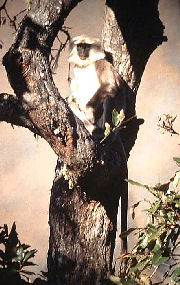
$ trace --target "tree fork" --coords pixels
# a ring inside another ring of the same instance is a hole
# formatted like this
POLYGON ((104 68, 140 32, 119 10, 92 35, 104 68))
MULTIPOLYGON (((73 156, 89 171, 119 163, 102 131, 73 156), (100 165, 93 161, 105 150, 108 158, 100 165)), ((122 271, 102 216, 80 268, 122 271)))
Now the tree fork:
MULTIPOLYGON (((82 123, 73 114, 59 93, 53 81, 49 63, 49 53, 54 40, 69 13, 80 1, 75 0, 53 1, 46 0, 40 3, 38 0, 34 0, 28 13, 23 20, 17 32, 16 38, 14 43, 4 58, 3 63, 5 65, 10 83, 16 94, 15 104, 11 102, 11 106, 21 121, 16 116, 0 117, 9 122, 29 128, 32 132, 37 133, 47 141, 59 157, 51 195, 49 224, 50 222, 50 239, 48 261, 50 284, 56 285, 60 282, 67 284, 99 284, 111 271, 112 254, 115 242, 116 220, 117 211, 120 195, 125 203, 127 199, 127 185, 124 179, 127 175, 126 159, 122 144, 117 152, 110 143, 102 145, 94 142, 82 123)), ((134 39, 133 34, 137 32, 132 25, 126 25, 129 8, 124 1, 120 1, 107 1, 107 5, 111 12, 106 14, 103 38, 105 49, 111 53, 116 67, 127 83, 128 97, 128 115, 135 115, 135 97, 145 65, 151 53, 163 40, 163 27, 158 17, 157 0, 146 1, 152 14, 149 25, 153 27, 153 18, 157 27, 152 33, 158 31, 155 37, 150 37, 152 42, 148 41, 145 49, 142 43, 139 47, 140 39, 134 39), (117 57, 120 49, 123 56, 117 57), (124 46, 125 54, 121 49, 124 46), (123 65, 123 74, 120 70, 123 65), (110 25, 112 19, 114 24, 110 25)), ((128 154, 136 138, 138 126, 125 129, 125 135, 122 136, 126 151, 128 154), (132 128, 135 129, 135 136, 132 135, 132 128)), ((126 204, 122 218, 124 222, 123 227, 127 225, 127 202, 126 204)), ((0 106, 6 106, 11 100, 4 97, 0 106)), ((146 12, 147 8, 143 3, 141 10, 142 15, 146 16, 142 11, 146 12)), ((139 24, 139 14, 134 16, 139 24)), ((130 5, 131 17, 134 6, 130 5)), ((135 4, 140 8, 139 1, 135 4)))
MULTIPOLYGON (((69 283, 75 284, 80 277, 80 284, 89 283, 102 279, 109 273, 111 268, 112 244, 115 240, 116 218, 119 196, 119 176, 124 160, 119 153, 114 153, 112 158, 112 150, 110 146, 96 145, 82 123, 72 113, 54 85, 48 59, 50 48, 57 31, 55 23, 64 21, 53 18, 47 29, 45 22, 47 18, 39 14, 39 10, 33 6, 22 22, 18 30, 15 42, 4 57, 3 62, 7 72, 10 83, 16 95, 15 100, 16 104, 11 104, 12 111, 16 113, 18 107, 26 116, 27 120, 20 123, 11 116, 12 123, 26 127, 46 140, 58 156, 60 161, 56 169, 56 176, 53 184, 50 211, 50 227, 51 231, 49 257, 48 261, 50 274, 50 282, 54 284, 66 276, 69 283), (116 178, 118 173, 117 186, 112 196, 111 178, 116 178)), ((9 99, 4 98, 4 106, 10 103, 9 99)), ((38 4, 34 0, 32 5, 38 4)), ((42 5, 48 6, 49 2, 42 5)), ((51 11, 52 15, 56 14, 51 11)))

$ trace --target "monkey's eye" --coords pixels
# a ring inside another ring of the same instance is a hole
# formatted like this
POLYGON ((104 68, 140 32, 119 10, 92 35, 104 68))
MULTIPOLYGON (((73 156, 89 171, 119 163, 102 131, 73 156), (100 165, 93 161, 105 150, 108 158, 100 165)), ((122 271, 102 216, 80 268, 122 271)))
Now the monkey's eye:
POLYGON ((76 45, 78 46, 76 47, 84 49, 89 49, 90 48, 90 44, 84 43, 80 43, 76 45))

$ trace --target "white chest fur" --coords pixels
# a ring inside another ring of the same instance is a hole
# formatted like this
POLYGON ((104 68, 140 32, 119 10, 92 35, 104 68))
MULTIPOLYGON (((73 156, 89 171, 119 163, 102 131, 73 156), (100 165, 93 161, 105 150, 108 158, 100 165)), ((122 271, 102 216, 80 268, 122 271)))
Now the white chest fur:
POLYGON ((91 64, 86 67, 81 68, 75 67, 74 68, 74 77, 71 84, 72 93, 74 93, 72 95, 76 100, 79 106, 83 111, 86 105, 90 100, 96 92, 100 86, 100 85, 95 68, 94 64, 91 64))

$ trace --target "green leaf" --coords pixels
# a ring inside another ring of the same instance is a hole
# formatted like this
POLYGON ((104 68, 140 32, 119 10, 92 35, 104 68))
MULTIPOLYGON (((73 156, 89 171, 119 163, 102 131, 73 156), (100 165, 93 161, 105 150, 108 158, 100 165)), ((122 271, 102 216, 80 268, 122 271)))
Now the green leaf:
POLYGON ((20 258, 16 256, 17 257, 14 257, 12 258, 12 262, 20 262, 22 261, 18 259, 20 258))
POLYGON ((142 248, 146 248, 148 244, 148 237, 145 233, 141 240, 140 245, 142 248))
POLYGON ((158 265, 164 264, 165 262, 169 260, 169 257, 165 257, 165 256, 161 258, 160 259, 158 265))
POLYGON ((160 249, 156 251, 152 259, 152 265, 156 267, 166 262, 169 258, 170 257, 165 256, 167 257, 163 257, 163 255, 162 257, 163 251, 160 249))
POLYGON ((23 263, 27 261, 31 258, 34 257, 37 251, 38 250, 33 249, 33 250, 26 252, 23 260, 23 263))
POLYGON ((18 236, 16 230, 16 226, 14 222, 13 224, 7 240, 6 247, 6 252, 7 258, 11 258, 15 256, 15 250, 17 246, 18 242, 18 236))
POLYGON ((135 217, 135 210, 139 205, 142 201, 141 200, 139 201, 133 205, 132 206, 130 209, 130 213, 132 217, 133 220, 135 217))
POLYGON ((179 284, 180 280, 180 267, 177 267, 173 272, 171 276, 171 281, 174 282, 178 282, 179 284))
POLYGON ((106 122, 105 123, 105 129, 104 133, 105 137, 109 135, 111 130, 110 124, 106 122))
POLYGON ((148 241, 149 242, 153 240, 155 240, 160 236, 162 235, 162 230, 164 229, 165 225, 163 225, 157 228, 157 227, 150 225, 152 226, 148 225, 148 229, 151 228, 151 233, 153 233, 149 236, 148 241))
POLYGON ((123 239, 124 238, 126 237, 131 233, 137 229, 138 228, 130 228, 126 231, 123 232, 118 236, 123 239))
POLYGON ((180 165, 180 158, 176 157, 173 157, 173 159, 178 165, 179 167, 180 165))
POLYGON ((153 256, 152 261, 152 265, 157 266, 159 265, 159 261, 161 257, 162 259, 162 250, 160 249, 158 250, 157 250, 153 256))
MULTIPOLYGON (((7 237, 8 235, 8 228, 7 224, 4 224, 4 228, 3 226, 4 230, 4 232, 7 237)), ((15 223, 13 223, 13 226, 15 226, 15 223)))
POLYGON ((25 250, 31 247, 30 245, 22 244, 21 245, 24 250, 25 250))
POLYGON ((151 212, 152 212, 153 215, 159 208, 161 204, 161 200, 159 199, 160 200, 156 200, 154 203, 154 207, 153 207, 151 212))
POLYGON ((148 224, 147 228, 148 232, 155 234, 156 234, 158 230, 156 226, 149 224, 148 224))
POLYGON ((160 242, 159 244, 156 240, 156 243, 153 249, 153 251, 154 253, 161 249, 161 247, 160 242))
POLYGON ((23 267, 28 266, 37 266, 37 264, 34 264, 36 263, 25 261, 27 262, 23 262, 23 267))
POLYGON ((146 185, 144 185, 138 182, 134 181, 130 179, 126 179, 126 181, 133 185, 141 187, 146 188, 146 185))
POLYGON ((149 263, 150 259, 149 258, 145 258, 143 261, 139 262, 133 267, 131 267, 130 272, 132 273, 138 271, 142 271, 147 264, 149 263))
POLYGON ((125 181, 130 183, 130 184, 141 187, 146 189, 155 196, 158 197, 159 197, 159 194, 156 188, 150 187, 147 185, 142 184, 138 182, 134 181, 130 179, 125 179, 125 181))
POLYGON ((169 182, 162 184, 158 184, 154 186, 156 187, 152 187, 156 190, 164 192, 168 192, 167 191, 169 188, 170 180, 169 182))
POLYGON ((24 274, 31 275, 35 275, 35 273, 30 271, 24 270, 22 270, 19 272, 24 274))
POLYGON ((160 236, 159 236, 161 241, 162 241, 163 244, 164 242, 167 238, 167 231, 163 231, 165 232, 162 232, 160 236))
POLYGON ((177 232, 174 233, 171 239, 172 239, 173 244, 175 245, 176 242, 180 235, 180 227, 178 227, 177 232))
POLYGON ((120 121, 120 117, 118 112, 114 109, 113 108, 112 115, 112 122, 114 126, 117 126, 120 121))
POLYGON ((18 247, 16 254, 18 256, 15 257, 16 261, 21 262, 22 262, 23 259, 25 255, 24 251, 21 245, 20 247, 18 247))
POLYGON ((175 176, 173 182, 173 187, 176 189, 178 186, 180 182, 180 171, 177 171, 175 174, 175 176))
POLYGON ((170 212, 170 210, 167 214, 168 217, 171 223, 173 222, 174 218, 174 212, 170 212))

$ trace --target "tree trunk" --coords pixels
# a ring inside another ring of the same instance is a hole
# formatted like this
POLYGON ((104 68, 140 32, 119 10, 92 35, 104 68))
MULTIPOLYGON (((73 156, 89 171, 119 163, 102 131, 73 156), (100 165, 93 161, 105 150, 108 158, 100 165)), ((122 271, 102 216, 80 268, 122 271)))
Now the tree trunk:
MULTIPOLYGON (((122 133, 122 143, 120 142, 118 150, 110 141, 100 145, 94 141, 79 119, 75 117, 59 93, 53 81, 49 63, 49 55, 52 44, 65 19, 72 9, 80 1, 76 0, 53 1, 46 0, 39 2, 39 0, 33 0, 31 8, 23 20, 17 33, 15 41, 3 60, 11 85, 15 92, 16 97, 6 94, 1 94, 0 101, 0 119, 8 122, 26 127, 46 140, 59 157, 56 169, 56 173, 51 194, 49 221, 50 227, 50 235, 48 261, 49 275, 49 283, 54 285, 59 284, 100 284, 112 270, 112 259, 115 240, 117 211, 120 195, 124 206, 122 210, 122 230, 126 228, 127 222, 127 184, 123 181, 127 174, 126 158, 135 141, 138 128, 137 120, 129 125, 122 133)), ((111 53, 116 67, 124 79, 127 85, 127 118, 135 113, 135 97, 145 65, 151 53, 163 40, 163 27, 159 19, 157 7, 158 1, 154 0, 140 1, 118 1, 108 0, 107 4, 105 21, 103 33, 103 43, 106 50, 111 53)), ((124 240, 124 249, 127 242, 124 240)))

